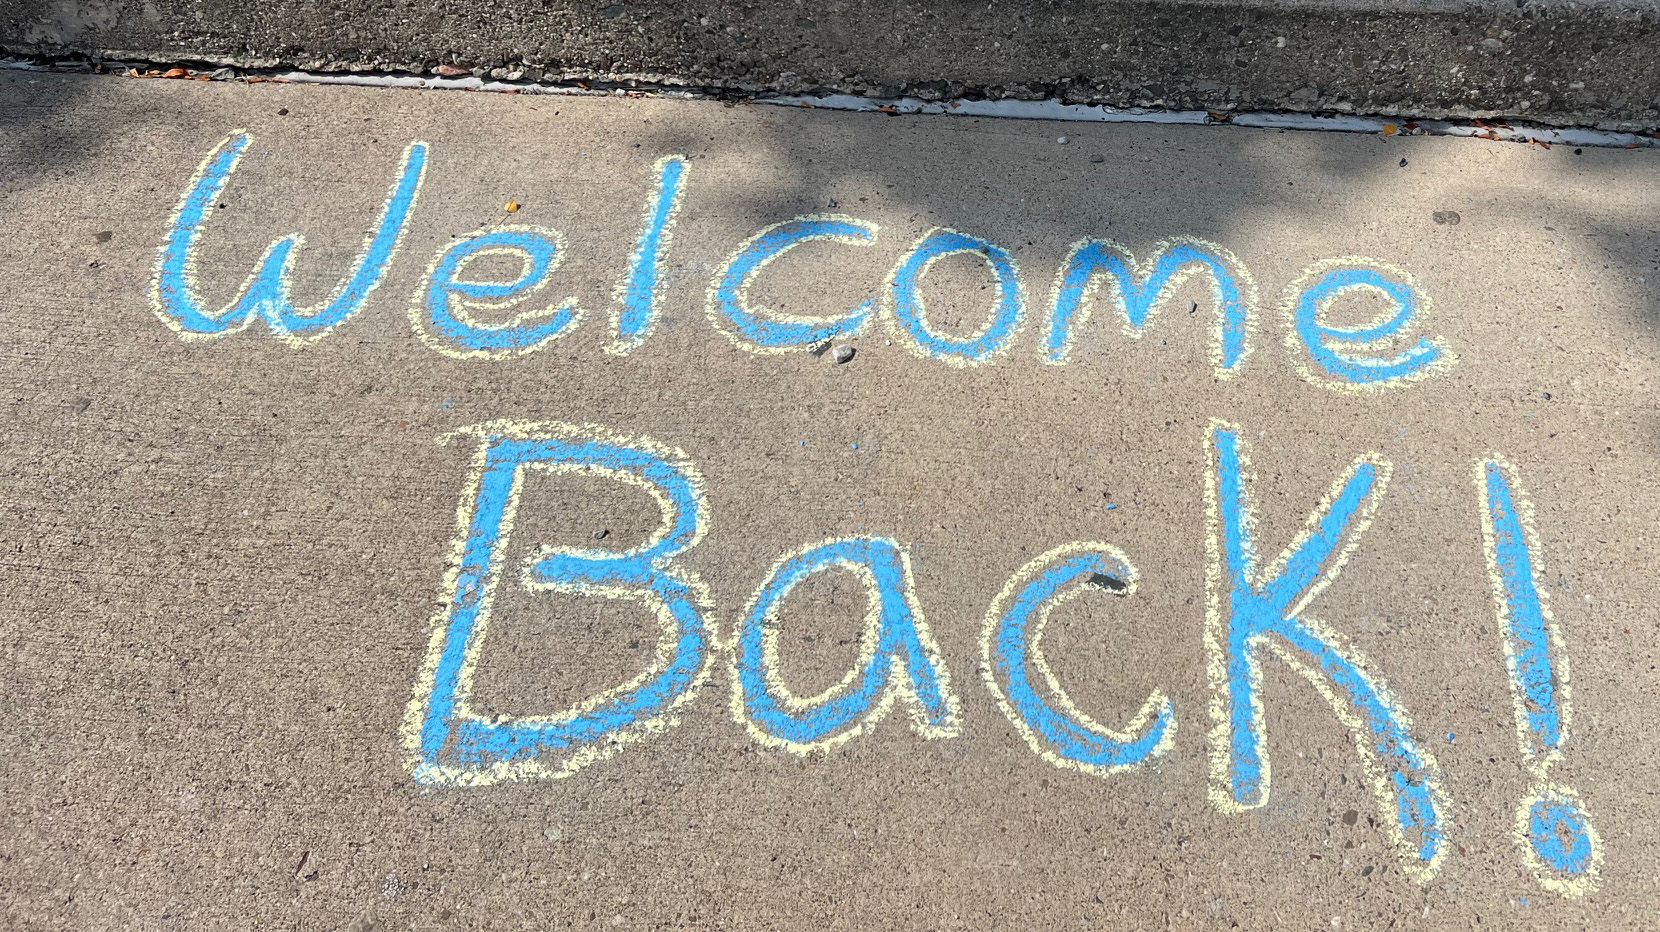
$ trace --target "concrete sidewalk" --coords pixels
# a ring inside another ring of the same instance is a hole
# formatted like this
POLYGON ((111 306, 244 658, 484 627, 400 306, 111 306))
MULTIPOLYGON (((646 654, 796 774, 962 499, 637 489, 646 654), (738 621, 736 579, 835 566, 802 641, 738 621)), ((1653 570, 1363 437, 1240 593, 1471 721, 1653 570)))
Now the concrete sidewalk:
POLYGON ((0 0, 0 49, 23 55, 81 55, 315 70, 510 76, 529 81, 645 81, 755 93, 831 91, 880 97, 1057 99, 1122 107, 1364 113, 1416 118, 1479 117, 1649 132, 1660 129, 1660 9, 1655 0, 1433 0, 1342 0, 1336 3, 1271 0, 1008 0, 895 3, 884 0, 832 0, 811 5, 735 1, 483 0, 393 5, 376 2, 180 0, 112 4, 74 0, 0 0))
POLYGON ((1656 921, 1657 625, 1652 599, 1660 362, 1660 152, 1260 130, 910 118, 699 102, 312 88, 0 74, 0 307, 5 340, 0 665, 0 925, 10 929, 1025 928, 1650 929, 1656 921))

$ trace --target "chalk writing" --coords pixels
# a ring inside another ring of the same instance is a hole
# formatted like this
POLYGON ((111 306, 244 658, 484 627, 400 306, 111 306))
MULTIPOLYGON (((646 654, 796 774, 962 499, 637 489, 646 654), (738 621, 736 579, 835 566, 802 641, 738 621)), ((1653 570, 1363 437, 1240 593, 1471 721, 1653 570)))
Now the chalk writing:
MULTIPOLYGON (((425 659, 401 731, 416 782, 469 787, 516 779, 563 777, 672 726, 720 660, 729 665, 731 715, 758 742, 802 755, 859 737, 901 703, 917 735, 948 740, 964 729, 958 698, 918 599, 906 545, 878 535, 827 540, 784 554, 763 578, 727 640, 717 637, 713 604, 700 578, 679 563, 710 526, 700 473, 681 451, 595 426, 495 420, 459 431, 476 449, 457 509, 457 536, 425 659), (564 709, 540 715, 487 715, 473 707, 474 677, 501 586, 634 602, 662 627, 653 659, 638 676, 564 709), (505 564, 527 471, 597 475, 645 491, 658 504, 662 527, 632 549, 542 548, 515 568, 505 564), (796 585, 828 571, 851 573, 864 585, 866 606, 858 660, 839 682, 815 696, 795 696, 780 673, 778 630, 796 585)), ((1383 500, 1393 467, 1374 453, 1353 458, 1295 540, 1268 566, 1260 563, 1243 431, 1215 420, 1204 435, 1207 539, 1205 646, 1209 671, 1211 800, 1231 813, 1266 806, 1273 790, 1263 700, 1262 658, 1270 652, 1314 685, 1352 735, 1384 826, 1415 878, 1431 878, 1447 855, 1448 808, 1436 759, 1415 737, 1411 717, 1359 653, 1309 609, 1343 569, 1383 500)), ((988 365, 1011 352, 1025 324, 1027 295, 1013 252, 982 236, 932 228, 901 253, 877 294, 853 306, 800 315, 764 306, 751 292, 773 261, 806 244, 851 246, 877 257, 878 224, 843 214, 810 214, 766 226, 737 245, 701 295, 707 319, 745 353, 792 353, 865 333, 876 319, 915 356, 960 368, 988 365), (927 315, 927 274, 938 261, 970 256, 989 274, 991 305, 973 333, 945 333, 927 315)), ((1549 777, 1567 739, 1572 712, 1568 656, 1541 584, 1539 537, 1515 467, 1492 455, 1475 467, 1486 561, 1514 705, 1518 743, 1534 782, 1516 810, 1515 840, 1542 886, 1569 897, 1598 886, 1604 845, 1577 793, 1549 777)), ((1045 656, 1042 636, 1054 609, 1085 596, 1116 607, 1138 592, 1138 573, 1124 550, 1086 540, 1060 545, 1018 569, 986 608, 979 643, 981 680, 1028 747, 1050 765, 1102 777, 1148 763, 1175 746, 1177 707, 1160 688, 1104 724, 1078 707, 1045 656)), ((184 340, 228 337, 260 319, 276 337, 297 347, 320 339, 362 311, 399 253, 426 174, 428 146, 411 142, 359 253, 331 296, 314 307, 296 308, 290 295, 303 236, 275 239, 232 301, 212 311, 197 277, 201 237, 254 138, 236 130, 210 152, 186 186, 156 259, 150 297, 156 314, 184 340)), ((407 314, 423 343, 457 360, 497 360, 532 353, 581 326, 586 314, 558 275, 569 244, 561 231, 501 224, 448 241, 428 263, 407 314), (490 276, 486 259, 516 262, 516 272, 490 276)), ((1309 383, 1348 393, 1407 386, 1450 368, 1458 358, 1442 338, 1421 333, 1433 302, 1407 271, 1373 259, 1348 256, 1315 262, 1285 288, 1280 317, 1292 366, 1309 383), (1381 317, 1354 327, 1332 323, 1339 302, 1369 296, 1387 306, 1381 317)), ((1218 244, 1179 236, 1156 244, 1139 263, 1128 246, 1100 238, 1077 239, 1055 272, 1038 358, 1050 366, 1072 363, 1102 286, 1126 338, 1139 339, 1194 275, 1209 283, 1211 375, 1233 379, 1253 353, 1259 286, 1239 257, 1218 244)), ((688 159, 674 154, 658 160, 641 231, 612 293, 613 355, 640 348, 661 322, 672 233, 687 190, 688 159)), ((769 272, 779 284, 800 286, 781 267, 769 272)))
POLYGON ((927 738, 951 737, 958 733, 958 703, 950 688, 949 677, 915 599, 910 560, 898 544, 885 538, 830 540, 782 558, 757 591, 743 618, 733 653, 733 714, 762 742, 799 753, 831 747, 852 738, 884 718, 897 698, 909 705, 914 729, 927 738), (835 567, 854 572, 867 587, 868 603, 859 662, 841 682, 811 699, 794 697, 778 674, 777 635, 781 605, 795 586, 813 574, 835 567))
POLYGON ((1260 661, 1262 649, 1270 649, 1319 690, 1352 733, 1390 834, 1409 852, 1413 871, 1427 877, 1437 869, 1445 851, 1443 802, 1435 759, 1411 737, 1408 716, 1351 648, 1306 611, 1315 598, 1342 570, 1381 501, 1391 470, 1389 463, 1371 455, 1356 459, 1308 521, 1304 533, 1266 570, 1259 567, 1254 538, 1255 519, 1247 497, 1247 463, 1237 427, 1215 421, 1210 432, 1212 472, 1206 476, 1210 519, 1207 642, 1213 691, 1213 799, 1223 810, 1238 811, 1264 806, 1269 796, 1272 771, 1266 749, 1260 661))
POLYGON ((573 296, 545 309, 525 311, 502 324, 482 323, 470 313, 475 309, 510 309, 546 286, 564 255, 563 236, 556 231, 526 226, 506 226, 460 238, 435 258, 411 312, 414 327, 428 345, 451 358, 499 358, 531 352, 564 333, 580 321, 582 314, 573 296), (490 255, 508 256, 521 262, 520 274, 510 282, 485 282, 461 278, 469 262, 490 255))
POLYGON ((305 237, 295 233, 271 243, 237 299, 215 314, 205 309, 198 293, 196 243, 207 218, 253 139, 244 131, 237 131, 221 143, 201 164, 173 218, 152 285, 152 300, 160 318, 185 340, 218 337, 245 329, 254 319, 263 319, 282 340, 298 346, 319 339, 358 312, 382 280, 403 238, 409 214, 425 173, 427 144, 415 141, 405 150, 402 165, 375 226, 360 252, 351 276, 324 305, 295 309, 290 297, 293 266, 305 237))
POLYGON ((708 302, 709 315, 716 327, 745 349, 758 353, 779 353, 861 333, 874 314, 875 300, 868 300, 841 317, 829 319, 784 313, 750 306, 749 291, 755 277, 768 264, 799 245, 819 239, 858 245, 874 243, 878 230, 877 225, 842 215, 807 215, 766 228, 740 246, 711 285, 708 302))
POLYGON ((697 576, 676 566, 673 557, 697 544, 708 526, 700 476, 683 454, 650 441, 614 436, 599 428, 503 421, 477 425, 464 431, 480 444, 458 514, 459 534, 446 584, 446 607, 435 623, 432 643, 402 730, 417 782, 475 786, 528 776, 563 777, 675 723, 673 711, 695 697, 709 670, 711 636, 707 592, 697 576), (469 707, 474 672, 504 571, 502 555, 518 512, 522 475, 526 469, 597 474, 642 488, 658 502, 665 525, 645 543, 626 551, 545 548, 522 566, 518 579, 525 588, 639 602, 654 612, 664 629, 653 666, 639 677, 564 711, 547 716, 486 718, 469 707))
POLYGON ((886 300, 891 328, 898 338, 905 339, 916 353, 957 367, 980 365, 1007 351, 1024 319, 1024 302, 1018 269, 1009 251, 984 239, 948 229, 936 229, 924 234, 904 257, 889 278, 886 300), (950 337, 935 331, 928 319, 922 292, 922 280, 930 268, 941 259, 958 254, 978 255, 988 264, 996 283, 995 302, 990 318, 982 329, 966 337, 950 337))
POLYGON ((656 325, 660 285, 660 264, 669 247, 674 222, 680 207, 687 162, 683 156, 669 155, 657 161, 658 185, 647 206, 647 219, 630 260, 628 276, 618 285, 613 323, 617 338, 605 350, 616 355, 626 355, 642 344, 650 335, 656 325))
POLYGON ((1287 290, 1285 313, 1289 323, 1287 340, 1294 360, 1300 360, 1298 344, 1321 372, 1317 374, 1298 362, 1298 371, 1311 382, 1327 381, 1341 389, 1371 390, 1416 381, 1452 364, 1456 358, 1436 340, 1421 336, 1414 345, 1394 356, 1365 355, 1406 333, 1416 319, 1428 316, 1430 301, 1406 271, 1364 257, 1345 257, 1318 262, 1287 290), (1382 297, 1394 307, 1394 313, 1381 321, 1350 328, 1337 327, 1322 322, 1322 317, 1343 296, 1367 291, 1382 297))
POLYGON ((1081 542, 1061 546, 1035 559, 1015 574, 994 600, 986 617, 982 643, 982 674, 1006 716, 1036 752, 1055 765, 1104 776, 1132 767, 1167 751, 1176 736, 1175 706, 1161 691, 1155 690, 1122 731, 1108 729, 1077 708, 1057 678, 1040 648, 1043 631, 1055 607, 1093 590, 1104 590, 1124 598, 1135 593, 1137 572, 1121 551, 1105 543, 1081 542), (1055 700, 1044 701, 1028 670, 1035 667, 1055 700))
MULTIPOLYGON (((1011 351, 1025 322, 1027 300, 1019 266, 1009 250, 977 235, 944 228, 927 231, 898 259, 879 296, 838 315, 808 316, 752 305, 749 291, 765 267, 795 247, 818 240, 869 247, 876 243, 878 225, 852 216, 814 214, 769 225, 742 242, 707 287, 706 316, 740 348, 755 353, 806 351, 828 340, 858 336, 879 316, 893 337, 921 357, 961 368, 985 365, 1011 351), (983 326, 964 336, 941 332, 928 317, 924 279, 936 262, 958 254, 978 257, 991 273, 994 301, 983 326)), ((425 174, 428 146, 412 142, 375 226, 349 275, 331 299, 316 307, 296 309, 289 298, 294 259, 305 239, 296 233, 272 243, 237 299, 216 314, 203 309, 196 277, 196 249, 205 221, 254 138, 237 130, 204 159, 178 206, 156 265, 151 298, 157 314, 184 339, 223 338, 262 318, 279 338, 298 346, 321 338, 360 311, 398 253, 425 174)), ((1283 313, 1293 365, 1307 381, 1340 391, 1374 390, 1418 381, 1455 364, 1456 357, 1441 340, 1425 336, 1397 355, 1375 355, 1427 318, 1431 299, 1408 273, 1375 259, 1344 257, 1316 262, 1287 289, 1283 313), (1348 329, 1325 322, 1326 313, 1344 296, 1364 292, 1382 296, 1395 309, 1383 320, 1348 329)), ((1127 246, 1095 237, 1076 241, 1056 271, 1040 354, 1048 365, 1070 364, 1101 284, 1108 283, 1124 336, 1138 340, 1179 287, 1196 274, 1209 279, 1215 315, 1210 351, 1213 373, 1220 380, 1237 374, 1252 351, 1257 285, 1239 257, 1218 244, 1177 236, 1153 246, 1145 262, 1137 263, 1127 246)), ((501 359, 532 352, 581 325, 583 314, 574 297, 521 313, 504 323, 488 323, 473 311, 510 309, 552 283, 568 244, 558 231, 522 226, 495 226, 445 246, 433 259, 409 317, 426 345, 457 359, 501 359), (522 261, 521 275, 509 282, 477 281, 462 273, 469 262, 486 255, 511 255, 522 261)), ((665 282, 661 272, 687 186, 687 158, 671 154, 656 161, 656 185, 646 202, 645 223, 613 296, 611 354, 627 356, 646 342, 661 318, 665 282)))
POLYGON ((1211 352, 1213 369, 1218 379, 1233 375, 1246 358, 1257 298, 1255 285, 1238 258, 1221 246, 1190 238, 1178 238, 1155 245, 1147 263, 1138 266, 1128 248, 1108 240, 1094 239, 1076 242, 1057 273, 1044 348, 1046 363, 1065 364, 1090 314, 1093 295, 1103 281, 1110 282, 1125 336, 1139 339, 1172 293, 1193 274, 1206 273, 1213 284, 1212 299, 1218 312, 1211 352))
POLYGON ((1483 505, 1482 530, 1493 595, 1514 702, 1518 745, 1538 785, 1517 810, 1517 841, 1540 882, 1549 889, 1570 897, 1596 889, 1602 857, 1602 842, 1574 791, 1548 780, 1548 769, 1561 758, 1572 714, 1569 665, 1561 633, 1539 584, 1538 547, 1531 505, 1521 492, 1516 468, 1496 456, 1478 463, 1476 481, 1483 505))

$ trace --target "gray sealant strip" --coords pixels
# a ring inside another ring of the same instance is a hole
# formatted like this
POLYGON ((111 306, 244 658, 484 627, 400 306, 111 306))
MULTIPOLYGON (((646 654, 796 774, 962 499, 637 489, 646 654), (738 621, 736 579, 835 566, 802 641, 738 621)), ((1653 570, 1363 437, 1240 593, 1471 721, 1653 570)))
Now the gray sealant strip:
MULTIPOLYGON (((1228 125, 1258 128, 1380 134, 1457 136, 1499 141, 1604 148, 1660 148, 1660 139, 1650 135, 1590 129, 1560 128, 1498 121, 1408 120, 1403 118, 1275 112, 1215 112, 1196 110, 1123 109, 1055 100, 972 100, 928 101, 912 97, 884 99, 845 94, 820 96, 785 95, 743 98, 755 104, 901 115, 949 115, 988 118, 1100 123, 1142 123, 1176 125, 1228 125)), ((449 77, 437 76, 325 73, 301 71, 242 72, 228 68, 190 72, 191 77, 209 76, 216 80, 262 80, 286 83, 412 89, 476 91, 559 96, 608 96, 643 95, 682 99, 729 97, 725 92, 669 85, 587 87, 569 84, 553 85, 465 76, 449 77)), ((88 71, 90 66, 67 68, 19 59, 0 59, 0 69, 43 72, 88 71)), ((107 62, 104 69, 166 70, 169 66, 147 63, 107 62)))

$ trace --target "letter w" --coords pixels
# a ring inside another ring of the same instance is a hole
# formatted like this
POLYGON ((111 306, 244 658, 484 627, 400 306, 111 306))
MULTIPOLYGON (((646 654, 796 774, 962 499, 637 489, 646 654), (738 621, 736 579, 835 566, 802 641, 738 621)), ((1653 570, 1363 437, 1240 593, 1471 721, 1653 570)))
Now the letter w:
POLYGON ((356 260, 352 274, 325 304, 297 310, 292 303, 291 289, 295 259, 305 237, 295 233, 272 242, 244 287, 241 295, 217 313, 205 308, 197 290, 197 238, 253 138, 240 130, 221 142, 200 166, 176 212, 159 259, 152 287, 152 298, 156 314, 184 339, 206 339, 244 330, 255 318, 263 318, 280 339, 298 346, 318 339, 356 313, 380 283, 398 248, 425 170, 427 144, 415 141, 405 150, 401 169, 388 194, 375 228, 370 232, 356 260))

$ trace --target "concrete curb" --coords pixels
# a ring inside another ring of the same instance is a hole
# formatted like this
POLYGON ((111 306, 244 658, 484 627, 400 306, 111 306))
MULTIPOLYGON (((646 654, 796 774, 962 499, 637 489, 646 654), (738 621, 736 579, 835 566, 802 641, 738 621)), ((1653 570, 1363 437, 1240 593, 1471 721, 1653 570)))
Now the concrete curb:
POLYGON ((758 92, 839 92, 878 97, 1054 99, 1119 107, 1364 113, 1430 118, 1514 118, 1544 124, 1638 131, 1660 128, 1660 6, 1650 0, 1579 3, 1402 3, 1332 4, 1148 2, 1128 3, 998 0, 920 5, 848 0, 814 8, 717 0, 683 3, 490 0, 393 8, 373 0, 351 0, 323 5, 293 0, 247 5, 218 0, 170 0, 113 7, 56 0, 0 1, 0 49, 24 55, 84 55, 318 70, 460 74, 540 80, 623 79, 758 92))

